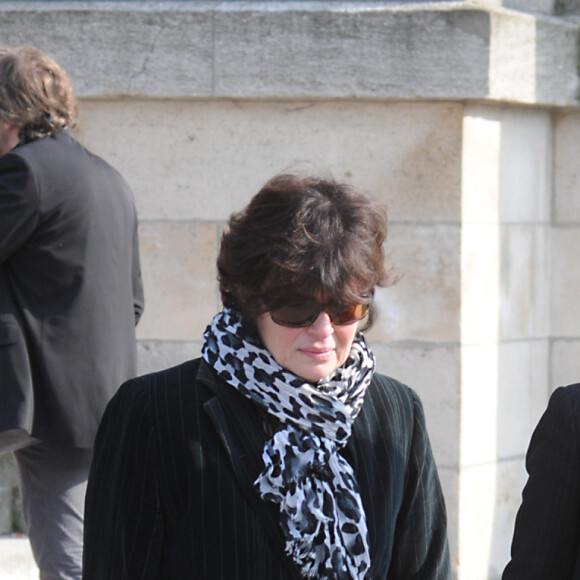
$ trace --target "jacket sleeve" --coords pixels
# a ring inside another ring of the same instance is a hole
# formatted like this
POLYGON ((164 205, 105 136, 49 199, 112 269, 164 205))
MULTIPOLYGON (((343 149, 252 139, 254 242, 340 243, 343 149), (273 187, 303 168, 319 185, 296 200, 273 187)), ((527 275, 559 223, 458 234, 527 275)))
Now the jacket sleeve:
POLYGON ((158 477, 164 477, 159 472, 159 456, 146 388, 137 381, 130 381, 122 386, 107 407, 97 435, 85 504, 85 523, 83 580, 153 580, 158 578, 160 556, 164 530, 164 525, 158 490, 158 477))
POLYGON ((578 577, 580 570, 578 559, 580 539, 580 457, 578 443, 578 426, 580 414, 580 385, 559 389, 552 394, 549 403, 532 436, 526 458, 526 466, 529 476, 522 494, 522 503, 517 514, 511 550, 511 559, 502 576, 502 580, 571 580, 578 577))
POLYGON ((405 481, 403 502, 397 519, 393 550, 393 561, 389 570, 388 579, 405 580, 450 580, 450 565, 447 535, 447 522, 445 504, 426 428, 423 407, 417 395, 413 391, 413 428, 405 481))
POLYGON ((0 264, 4 263, 10 256, 24 244, 34 230, 38 222, 38 213, 39 201, 35 179, 26 163, 17 155, 8 153, 0 158, 0 264))

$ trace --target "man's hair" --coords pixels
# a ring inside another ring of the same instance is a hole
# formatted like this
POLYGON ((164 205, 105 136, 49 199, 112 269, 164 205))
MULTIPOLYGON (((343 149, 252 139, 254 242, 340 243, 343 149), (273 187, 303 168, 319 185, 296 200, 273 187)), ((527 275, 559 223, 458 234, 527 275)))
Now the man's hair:
MULTIPOLYGON (((241 212, 233 214, 223 235, 217 264, 222 303, 239 311, 250 321, 260 314, 286 304, 309 300, 346 305, 371 301, 376 286, 386 286, 393 282, 386 266, 383 246, 387 230, 387 217, 384 208, 349 185, 338 183, 331 179, 283 174, 271 179, 241 212)), ((372 324, 376 312, 373 306, 365 328, 372 324)))
POLYGON ((0 47, 0 118, 19 127, 19 139, 24 143, 52 135, 53 133, 66 127, 72 128, 76 125, 77 103, 68 75, 56 62, 36 48, 28 46, 0 47))

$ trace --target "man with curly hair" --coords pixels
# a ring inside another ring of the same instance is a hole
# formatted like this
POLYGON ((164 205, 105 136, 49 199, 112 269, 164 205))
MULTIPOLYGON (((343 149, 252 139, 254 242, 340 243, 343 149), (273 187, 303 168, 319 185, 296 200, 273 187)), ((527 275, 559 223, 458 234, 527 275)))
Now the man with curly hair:
POLYGON ((42 580, 81 580, 84 498, 95 433, 106 404, 121 383, 136 374, 135 326, 144 307, 138 248, 136 211, 132 192, 122 176, 108 164, 82 147, 69 132, 76 124, 77 103, 68 76, 56 62, 34 47, 0 47, 0 452, 14 452, 30 542, 42 580))

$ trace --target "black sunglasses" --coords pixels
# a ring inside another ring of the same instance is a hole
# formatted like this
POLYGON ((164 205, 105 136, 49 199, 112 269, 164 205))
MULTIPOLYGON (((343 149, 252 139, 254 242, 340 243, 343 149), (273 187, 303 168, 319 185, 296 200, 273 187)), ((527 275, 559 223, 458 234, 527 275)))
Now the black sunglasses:
POLYGON ((357 304, 349 306, 339 305, 335 306, 329 305, 321 305, 314 302, 298 306, 284 306, 269 312, 272 320, 278 325, 297 328, 310 326, 315 322, 322 311, 327 313, 332 323, 336 325, 349 325, 366 317, 370 310, 370 304, 357 304))

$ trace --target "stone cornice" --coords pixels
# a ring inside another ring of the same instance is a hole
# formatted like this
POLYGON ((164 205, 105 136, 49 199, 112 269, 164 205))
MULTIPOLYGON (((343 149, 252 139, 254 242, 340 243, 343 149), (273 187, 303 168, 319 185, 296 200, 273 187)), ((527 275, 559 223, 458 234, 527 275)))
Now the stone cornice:
POLYGON ((3 44, 33 44, 52 55, 71 74, 78 96, 89 98, 112 98, 122 96, 149 98, 320 99, 330 98, 491 100, 546 106, 579 106, 579 22, 574 19, 490 8, 478 2, 413 2, 409 3, 345 2, 256 2, 136 1, 0 2, 0 27, 3 44))

